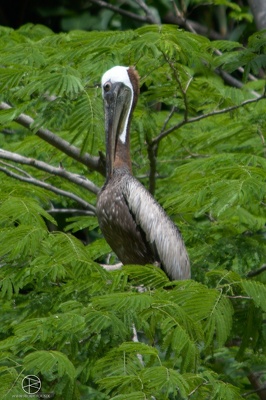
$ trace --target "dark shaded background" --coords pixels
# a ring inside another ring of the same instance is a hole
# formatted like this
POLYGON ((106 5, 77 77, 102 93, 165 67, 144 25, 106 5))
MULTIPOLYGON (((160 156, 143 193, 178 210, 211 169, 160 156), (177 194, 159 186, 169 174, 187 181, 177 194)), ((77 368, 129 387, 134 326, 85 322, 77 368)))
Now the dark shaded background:
MULTIPOLYGON (((50 28, 55 32, 69 31, 74 29, 93 30, 120 30, 138 27, 144 23, 136 20, 136 19, 125 16, 103 7, 97 1, 81 0, 1 0, 0 9, 0 25, 8 26, 16 29, 27 23, 42 24, 50 28)), ((197 33, 207 36, 211 39, 219 39, 242 40, 244 43, 243 37, 247 37, 256 29, 255 24, 242 17, 245 12, 252 20, 252 16, 249 4, 252 1, 261 1, 259 0, 235 0, 234 2, 241 10, 242 16, 232 15, 233 10, 230 7, 220 6, 215 7, 204 1, 198 2, 191 0, 188 7, 184 10, 184 1, 146 0, 145 2, 159 22, 177 24, 183 27, 184 19, 178 18, 177 7, 185 19, 193 24, 197 33)), ((137 3, 137 1, 128 1, 114 0, 105 2, 114 7, 131 12, 138 15, 145 16, 144 10, 137 3)))
MULTIPOLYGON (((26 23, 30 22, 36 24, 43 24, 49 27, 56 32, 60 31, 62 28, 62 21, 66 18, 74 17, 83 14, 85 6, 85 2, 82 0, 40 0, 12 0, 10 1, 1 2, 0 11, 0 24, 2 25, 11 27, 15 29, 26 23)), ((93 7, 89 7, 93 13, 94 12, 93 7)))

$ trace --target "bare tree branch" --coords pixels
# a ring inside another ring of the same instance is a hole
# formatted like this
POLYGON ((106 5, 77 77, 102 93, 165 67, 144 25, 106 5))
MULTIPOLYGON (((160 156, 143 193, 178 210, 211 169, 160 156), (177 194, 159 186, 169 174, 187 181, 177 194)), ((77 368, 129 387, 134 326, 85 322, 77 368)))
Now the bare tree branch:
POLYGON ((125 10, 120 8, 101 0, 89 0, 89 2, 97 5, 103 8, 106 8, 114 12, 125 16, 136 20, 145 23, 154 23, 153 18, 151 21, 147 15, 145 17, 131 12, 125 10))
MULTIPOLYGON (((85 165, 89 168, 96 171, 101 173, 103 176, 105 173, 105 169, 99 157, 92 156, 86 153, 82 154, 79 149, 65 140, 56 135, 48 129, 43 128, 39 128, 35 134, 45 141, 61 151, 72 158, 85 165)), ((31 117, 23 113, 13 120, 31 131, 31 126, 34 121, 31 117)), ((0 110, 9 110, 13 108, 5 102, 0 102, 0 110)))
MULTIPOLYGON (((216 68, 216 73, 222 77, 225 82, 230 84, 230 85, 238 88, 242 88, 244 85, 243 83, 226 72, 219 68, 217 70, 216 68)), ((261 95, 257 92, 253 90, 250 90, 250 93, 255 97, 259 98, 260 96, 261 95)), ((257 78, 252 75, 253 74, 248 74, 248 77, 250 81, 257 81, 257 78)), ((242 74, 244 74, 244 68, 242 67, 238 67, 237 70, 242 74)), ((222 56, 222 52, 216 49, 215 52, 218 56, 222 56)))
POLYGON ((159 22, 152 14, 149 8, 143 0, 135 0, 135 1, 144 11, 146 15, 147 22, 152 22, 150 23, 157 24, 159 22))
POLYGON ((169 12, 169 13, 164 16, 162 20, 163 23, 170 24, 174 24, 184 28, 188 30, 188 26, 193 29, 194 32, 196 32, 201 35, 208 37, 212 40, 221 40, 225 38, 219 33, 208 27, 202 25, 197 22, 194 21, 189 19, 184 19, 184 17, 182 16, 172 15, 174 14, 169 12))
POLYGON ((45 182, 39 180, 22 171, 22 174, 19 174, 12 171, 9 169, 16 169, 18 172, 18 168, 17 168, 12 165, 7 165, 6 163, 0 162, 0 164, 4 165, 5 166, 0 167, 0 171, 11 177, 21 181, 29 183, 43 188, 47 190, 51 191, 56 194, 59 195, 70 198, 76 202, 85 209, 87 209, 91 211, 95 214, 95 207, 78 196, 70 192, 66 191, 65 191, 45 182))
POLYGON ((266 385, 261 382, 260 375, 259 373, 251 372, 248 376, 248 378, 254 389, 253 393, 257 393, 260 400, 266 400, 266 385))
POLYGON ((2 161, 0 161, 0 164, 12 169, 15 170, 26 177, 31 177, 31 175, 22 169, 16 166, 12 165, 8 163, 6 163, 2 161))
POLYGON ((50 173, 50 174, 62 177, 76 184, 85 188, 96 195, 99 191, 99 188, 91 181, 84 177, 67 171, 63 168, 59 167, 54 167, 44 162, 31 158, 24 157, 19 154, 0 149, 0 159, 4 159, 18 163, 31 166, 43 171, 50 173))
POLYGON ((91 211, 84 210, 78 209, 70 209, 72 208, 64 209, 56 208, 52 208, 48 210, 45 211, 48 212, 50 214, 76 214, 84 216, 95 216, 95 213, 91 211))
POLYGON ((250 277, 248 278, 256 276, 264 272, 265 270, 266 272, 266 264, 265 264, 263 265, 262 266, 262 267, 256 270, 252 271, 250 271, 247 275, 247 277, 250 277))
POLYGON ((261 30, 266 28, 266 4, 265 0, 248 0, 251 10, 254 16, 255 22, 258 29, 259 30, 261 30))

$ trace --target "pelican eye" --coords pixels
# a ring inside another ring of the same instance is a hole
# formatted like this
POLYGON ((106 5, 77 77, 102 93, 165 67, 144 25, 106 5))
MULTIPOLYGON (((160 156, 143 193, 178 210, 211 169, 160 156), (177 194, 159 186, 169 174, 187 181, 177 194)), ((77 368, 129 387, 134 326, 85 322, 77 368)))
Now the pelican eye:
POLYGON ((109 92, 111 89, 111 84, 112 83, 108 82, 104 84, 103 88, 105 92, 109 92))

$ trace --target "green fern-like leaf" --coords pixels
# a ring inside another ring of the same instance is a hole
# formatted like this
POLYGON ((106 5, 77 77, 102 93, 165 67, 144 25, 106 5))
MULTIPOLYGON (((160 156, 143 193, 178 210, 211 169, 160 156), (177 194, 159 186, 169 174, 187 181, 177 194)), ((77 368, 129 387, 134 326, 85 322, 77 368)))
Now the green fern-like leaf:
POLYGON ((189 315, 186 314, 180 306, 171 302, 171 303, 159 301, 154 301, 150 307, 142 313, 142 317, 150 322, 152 327, 155 323, 162 332, 163 347, 171 357, 173 361, 178 359, 181 355, 182 359, 182 368, 183 370, 196 368, 198 360, 198 349, 196 343, 203 339, 201 328, 190 319, 189 315))
POLYGON ((99 333, 104 330, 108 330, 114 334, 122 337, 126 337, 127 331, 125 326, 120 319, 116 317, 115 313, 104 311, 98 311, 93 309, 89 309, 86 314, 86 322, 90 328, 88 329, 93 333, 99 333))
POLYGON ((233 400, 241 400, 242 398, 241 394, 240 393, 240 389, 228 383, 225 383, 221 381, 216 381, 215 384, 214 389, 212 393, 212 398, 216 400, 232 399, 233 400))
POLYGON ((205 327, 206 337, 207 344, 210 345, 213 341, 214 334, 216 334, 217 347, 223 346, 230 333, 232 326, 232 321, 233 309, 231 304, 229 300, 220 293, 217 293, 216 303, 214 303, 209 316, 208 317, 205 327))
MULTIPOLYGON (((155 359, 158 355, 158 351, 154 348, 143 343, 137 342, 124 342, 117 348, 113 349, 104 357, 98 360, 95 366, 94 371, 95 374, 100 377, 107 376, 116 378, 117 377, 127 376, 131 377, 135 375, 143 368, 141 358, 139 357, 143 357, 146 359, 155 359)), ((112 384, 111 383, 111 379, 110 381, 108 377, 108 385, 112 384)), ((101 378, 101 383, 102 381, 105 378, 101 378)), ((113 386, 116 386, 115 381, 113 386)))
POLYGON ((189 386, 185 378, 175 370, 161 366, 144 369, 141 374, 144 386, 147 392, 151 395, 155 395, 160 393, 164 393, 168 396, 173 395, 178 396, 182 399, 187 398, 189 386))
POLYGON ((0 395, 1 399, 6 400, 10 397, 16 396, 20 396, 21 394, 21 383, 22 379, 21 378, 22 376, 18 373, 14 367, 8 366, 10 367, 2 367, 0 370, 0 379, 1 383, 0 390, 0 395))
POLYGON ((27 75, 27 74, 32 72, 32 71, 29 67, 25 66, 25 67, 18 65, 12 65, 12 67, 8 68, 1 68, 0 71, 0 87, 2 91, 4 90, 18 87, 23 82, 27 75))
POLYGON ((146 396, 145 393, 141 392, 130 392, 132 393, 125 394, 121 394, 110 398, 110 400, 146 400, 146 396))
POLYGON ((169 280, 165 274, 160 268, 149 265, 139 267, 141 266, 133 265, 135 266, 126 266, 122 269, 127 273, 128 273, 134 284, 139 285, 144 285, 144 287, 156 288, 162 287, 168 284, 169 284, 169 280))
POLYGON ((59 378, 61 378, 66 375, 67 375, 70 381, 73 382, 75 377, 76 373, 75 369, 73 365, 66 355, 58 351, 52 351, 54 350, 48 351, 43 350, 41 351, 35 351, 28 355, 24 359, 24 364, 25 368, 29 371, 34 371, 35 374, 38 374, 40 372, 44 374, 47 373, 55 372, 59 378))
POLYGON ((266 311, 266 285, 260 282, 248 280, 241 280, 241 285, 244 291, 247 295, 251 297, 251 298, 254 302, 256 306, 256 307, 260 307, 265 313, 266 311))
POLYGON ((130 313, 139 312, 148 307, 149 307, 152 302, 152 297, 147 293, 136 293, 132 292, 130 293, 124 292, 126 293, 115 293, 104 296, 98 297, 94 297, 93 304, 101 309, 110 309, 114 310, 115 309, 119 311, 122 310, 130 310, 130 313))
POLYGON ((84 90, 80 77, 77 71, 72 68, 68 67, 69 68, 55 67, 55 66, 43 72, 43 77, 41 80, 41 84, 43 85, 44 93, 48 93, 52 95, 62 96, 63 95, 69 96, 71 98, 75 97, 84 90))
POLYGON ((46 236, 47 232, 43 229, 37 226, 29 225, 23 225, 13 228, 0 229, 0 240, 1 244, 0 249, 0 257, 7 257, 7 259, 12 260, 20 258, 22 259, 34 254, 35 254, 39 247, 42 240, 46 236))
POLYGON ((39 205, 37 201, 28 197, 21 197, 9 196, 5 199, 3 195, 1 201, 0 206, 0 225, 11 226, 15 223, 33 224, 40 227, 44 229, 46 227, 44 218, 45 219, 55 224, 57 222, 39 205))

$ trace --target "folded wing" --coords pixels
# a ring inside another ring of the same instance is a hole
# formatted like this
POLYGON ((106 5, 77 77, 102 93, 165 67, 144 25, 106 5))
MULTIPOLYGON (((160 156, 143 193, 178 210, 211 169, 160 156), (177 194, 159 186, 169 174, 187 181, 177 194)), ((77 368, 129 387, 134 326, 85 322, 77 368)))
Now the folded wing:
POLYGON ((150 244, 151 248, 155 248, 163 268, 168 276, 175 280, 190 279, 190 267, 189 258, 181 234, 176 226, 156 200, 151 195, 139 181, 135 179, 129 179, 123 187, 123 195, 133 217, 140 228, 145 234, 147 242, 150 244))

